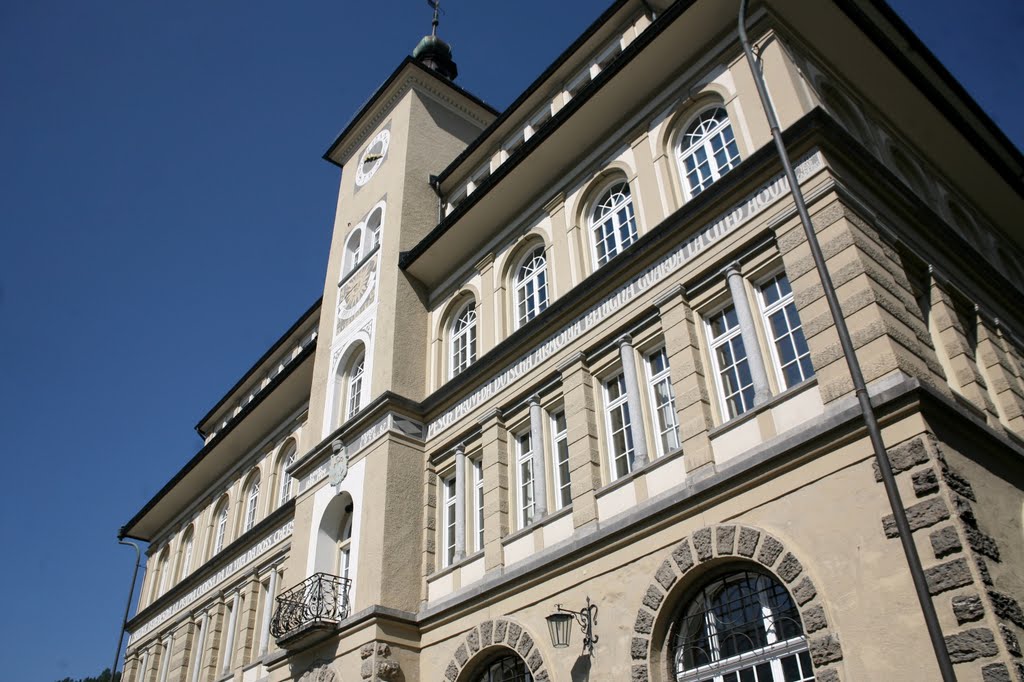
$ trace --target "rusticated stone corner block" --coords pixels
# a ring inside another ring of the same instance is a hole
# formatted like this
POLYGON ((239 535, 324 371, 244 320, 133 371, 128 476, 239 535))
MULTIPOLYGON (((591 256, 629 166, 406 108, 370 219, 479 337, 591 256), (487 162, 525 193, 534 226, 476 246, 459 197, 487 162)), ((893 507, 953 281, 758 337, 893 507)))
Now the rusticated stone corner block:
POLYGON ((631 670, 631 682, 647 682, 649 681, 647 665, 634 665, 631 670))
POLYGON ((485 647, 490 646, 493 640, 494 633, 493 630, 493 621, 485 621, 479 626, 481 647, 485 647))
POLYGON ((372 659, 362 660, 360 671, 361 678, 365 680, 369 679, 373 676, 374 668, 372 659))
POLYGON ((683 574, 693 567, 694 562, 688 540, 683 540, 672 553, 672 558, 683 574))
POLYGON ((371 642, 362 646, 360 650, 360 658, 364 659, 368 658, 373 655, 374 651, 374 643, 371 642))
POLYGON ((446 669, 446 678, 452 682, 456 680, 458 676, 459 670, 454 661, 449 663, 446 669))
POLYGON ((945 591, 966 585, 971 584, 973 580, 968 563, 964 557, 926 569, 924 573, 930 594, 935 595, 945 591))
POLYGON ((983 603, 980 597, 976 595, 954 596, 951 603, 954 615, 957 619, 957 623, 961 625, 968 622, 976 621, 983 617, 984 613, 984 608, 983 603))
POLYGON ((477 653, 480 649, 480 636, 476 628, 473 628, 468 635, 466 642, 469 648, 470 653, 473 654, 477 653))
POLYGON ((465 644, 460 644, 457 648, 455 652, 454 656, 459 666, 464 667, 468 660, 468 654, 467 649, 465 644))
POLYGON ((631 656, 634 660, 645 660, 647 657, 648 645, 649 641, 644 638, 633 637, 630 650, 631 656))
POLYGON ((934 468, 930 468, 917 472, 912 475, 912 482, 916 497, 922 497, 937 492, 939 488, 939 484, 938 477, 934 468))
POLYGON ((841 682, 837 671, 833 668, 827 668, 822 670, 818 671, 815 678, 816 682, 841 682))
POLYGON ((376 680, 384 680, 384 681, 397 679, 400 671, 400 667, 398 662, 392 659, 385 659, 383 660, 378 660, 376 664, 376 680))
POLYGON ((496 645, 504 642, 509 623, 503 620, 499 620, 495 622, 493 641, 496 645))
POLYGON ((993 663, 982 667, 982 682, 1012 682, 1009 671, 1004 663, 993 663))
POLYGON ((816 589, 813 583, 809 577, 805 576, 793 589, 793 595, 798 605, 803 606, 811 600, 817 595, 816 589))
POLYGON ((375 646, 375 652, 377 656, 386 657, 390 657, 391 653, 390 645, 385 642, 377 642, 375 646))
POLYGON ((983 558, 974 556, 976 566, 982 581, 987 586, 992 586, 993 582, 987 566, 987 564, 983 558))
POLYGON ((734 553, 736 527, 732 525, 721 526, 716 529, 717 550, 719 555, 730 555, 734 553))
POLYGON ((693 545, 696 551, 699 561, 703 562, 711 559, 713 555, 712 542, 712 532, 710 528, 703 528, 693 533, 693 545))
POLYGON ((542 670, 534 674, 534 682, 550 682, 550 678, 548 673, 546 670, 542 670))
POLYGON ((782 578, 785 583, 790 583, 801 573, 803 569, 801 564, 792 553, 786 553, 779 565, 776 572, 782 578))
MULTIPOLYGON (((889 449, 887 454, 894 474, 898 474, 920 464, 927 462, 929 457, 927 449, 923 439, 918 437, 889 449)), ((882 477, 877 462, 873 462, 875 478, 876 482, 882 482, 882 477)))
POLYGON ((973 508, 969 500, 964 496, 952 493, 951 497, 953 501, 954 512, 959 519, 965 524, 970 527, 977 527, 977 520, 974 513, 973 508))
POLYGON ((835 662, 842 659, 842 651, 839 641, 832 635, 828 635, 816 638, 809 639, 809 651, 815 667, 820 667, 828 663, 835 662))
POLYGON ((1021 647, 1018 639, 1012 628, 1003 623, 999 623, 998 627, 1006 645, 1007 651, 1017 658, 1021 657, 1022 655, 1021 647))
POLYGON ((739 535, 739 541, 737 549, 737 553, 742 556, 748 558, 753 557, 755 551, 760 537, 759 531, 745 527, 741 527, 739 535))
POLYGON ((667 591, 676 580, 677 576, 668 560, 665 560, 661 565, 656 573, 655 577, 658 583, 667 591))
POLYGON ((637 616, 634 626, 634 631, 643 634, 651 634, 653 626, 654 615, 644 609, 640 609, 637 616))
POLYGON ((936 558, 941 558, 962 551, 962 544, 958 534, 953 526, 946 526, 932 532, 929 537, 936 558))
POLYGON ((973 628, 945 637, 946 644, 952 663, 960 663, 997 655, 999 650, 993 634, 988 628, 973 628))
POLYGON ((522 628, 518 625, 510 622, 508 625, 507 636, 507 643, 509 647, 514 648, 516 645, 522 632, 522 628))
POLYGON ((535 672, 543 663, 542 657, 540 653, 539 649, 535 648, 526 659, 528 667, 530 668, 531 672, 535 672))
POLYGON ((968 544, 974 551, 995 561, 1001 561, 1000 551, 995 539, 983 532, 977 528, 969 526, 965 528, 965 535, 968 544))
POLYGON ((802 612, 802 616, 804 625, 804 629, 806 633, 812 633, 827 627, 827 620, 823 608, 820 604, 812 607, 802 612))
POLYGON ((976 501, 975 494, 971 485, 961 474, 947 465, 944 465, 942 472, 943 479, 952 491, 972 501, 976 501))
POLYGON ((1018 682, 1024 682, 1024 663, 1017 662, 1014 665, 1018 679, 1018 682))
POLYGON ((660 607, 661 603, 664 598, 664 594, 653 584, 651 584, 648 589, 643 599, 642 603, 653 611, 657 611, 660 607))
POLYGON ((782 552, 784 547, 781 542, 772 536, 766 535, 762 544, 760 552, 758 554, 758 561, 762 564, 769 567, 773 566, 778 557, 782 552))
POLYGON ((1016 625, 1024 630, 1024 612, 1018 602, 1012 596, 992 590, 988 590, 988 595, 994 611, 997 616, 1002 619, 1011 621, 1016 625))
POLYGON ((529 634, 524 632, 521 636, 518 644, 516 650, 524 659, 529 655, 530 651, 533 647, 533 641, 529 634))
MULTIPOLYGON (((944 501, 937 497, 920 502, 905 509, 909 526, 912 532, 934 525, 949 518, 949 511, 944 501)), ((886 537, 891 538, 899 537, 899 533, 893 515, 887 515, 882 521, 886 537)))

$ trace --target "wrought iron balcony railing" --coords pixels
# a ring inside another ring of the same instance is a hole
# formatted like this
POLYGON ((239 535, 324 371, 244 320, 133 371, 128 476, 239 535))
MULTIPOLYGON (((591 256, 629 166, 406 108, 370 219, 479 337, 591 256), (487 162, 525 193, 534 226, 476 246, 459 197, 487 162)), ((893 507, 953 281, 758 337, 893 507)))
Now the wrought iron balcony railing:
POLYGON ((277 597, 277 608, 271 623, 271 632, 278 641, 287 640, 301 633, 333 626, 350 614, 349 589, 352 582, 348 579, 324 573, 317 573, 277 597))

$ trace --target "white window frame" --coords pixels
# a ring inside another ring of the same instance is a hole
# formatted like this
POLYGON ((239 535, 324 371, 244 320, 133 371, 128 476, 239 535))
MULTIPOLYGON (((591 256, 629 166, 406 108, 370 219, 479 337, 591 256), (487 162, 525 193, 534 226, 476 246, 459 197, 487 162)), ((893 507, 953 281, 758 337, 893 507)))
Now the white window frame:
POLYGON ((663 456, 681 448, 681 438, 675 397, 671 374, 671 369, 666 348, 662 345, 644 354, 644 365, 648 387, 648 393, 654 425, 656 429, 656 449, 658 456, 663 456), (667 405, 663 405, 659 399, 658 386, 664 386, 668 397, 667 405), (660 355, 664 360, 664 368, 656 371, 653 363, 660 355))
POLYGON ((635 449, 631 429, 631 417, 628 402, 628 389, 623 371, 619 370, 616 374, 602 381, 605 410, 605 421, 610 479, 614 481, 632 472, 632 460, 635 449), (615 435, 620 432, 623 434, 623 442, 625 449, 620 452, 616 452, 615 444, 616 440, 615 435), (613 427, 613 414, 619 412, 622 428, 617 430, 613 427), (614 383, 621 392, 618 396, 612 397, 611 387, 614 383), (618 465, 620 460, 624 461, 624 471, 620 472, 618 465))
POLYGON ((533 445, 531 432, 527 430, 515 434, 516 462, 516 471, 515 475, 516 487, 516 517, 519 528, 526 528, 532 523, 536 508, 534 485, 535 478, 533 445))
POLYGON ((260 488, 260 479, 257 474, 250 483, 247 489, 246 511, 243 528, 243 532, 250 530, 256 523, 258 512, 258 507, 260 488))
POLYGON ((484 514, 484 491, 483 468, 482 458, 471 460, 471 464, 473 471, 473 515, 475 527, 474 540, 475 551, 483 551, 485 543, 484 532, 484 525, 485 521, 484 514))
POLYGON ((454 316, 449 331, 448 355, 449 361, 449 378, 453 378, 464 371, 476 361, 477 332, 477 316, 475 299, 470 299, 460 307, 454 316))
POLYGON ((527 253, 518 262, 514 272, 513 282, 514 294, 514 309, 516 328, 521 327, 545 310, 548 305, 548 287, 547 256, 544 244, 538 244, 530 247, 527 253))
POLYGON ((762 321, 772 363, 781 390, 786 390, 814 376, 815 372, 813 366, 810 366, 810 372, 805 375, 802 361, 805 357, 810 364, 810 355, 799 314, 796 308, 790 282, 785 271, 780 270, 761 280, 757 286, 757 297, 762 321), (787 380, 778 348, 778 341, 785 337, 789 337, 797 356, 789 364, 796 364, 801 378, 791 384, 787 380), (780 298, 768 305, 765 294, 765 288, 780 279, 785 278, 790 291, 785 294, 780 294, 780 298), (786 333, 777 337, 770 318, 779 312, 783 313, 787 327, 786 333), (803 340, 805 353, 799 354, 795 336, 798 332, 803 340), (793 315, 796 319, 797 326, 791 328, 792 321, 786 311, 788 306, 792 306, 793 315))
POLYGON ((636 216, 631 187, 625 178, 617 178, 602 187, 596 199, 590 207, 588 217, 592 256, 595 269, 599 269, 623 252, 639 238, 636 216), (613 203, 608 204, 617 194, 626 197, 613 203), (601 243, 606 246, 604 256, 599 252, 601 243), (624 238, 622 234, 624 226, 628 234, 624 238), (625 218, 621 217, 624 211, 625 218))
POLYGON ((295 443, 291 441, 287 447, 286 455, 282 457, 280 467, 280 483, 278 495, 278 506, 282 505, 291 499, 293 480, 292 476, 287 471, 288 467, 293 464, 297 455, 297 449, 295 443))
POLYGON ((724 105, 716 104, 701 111, 689 119, 681 134, 677 148, 677 165, 686 200, 689 201, 707 189, 740 163, 742 159, 728 112, 724 105), (686 165, 687 160, 702 152, 706 158, 696 168, 707 165, 707 179, 702 175, 697 187, 692 187, 686 165), (721 164, 715 154, 715 143, 720 141, 729 156, 725 164, 721 164), (724 119, 707 124, 706 118, 720 110, 724 115, 724 119), (699 137, 694 138, 694 129, 703 126, 704 130, 700 132, 699 137))
MULTIPOLYGON (((724 316, 729 309, 736 310, 735 302, 731 301, 705 317, 704 324, 714 376, 714 384, 721 408, 720 412, 724 422, 740 416, 754 408, 754 386, 752 376, 749 384, 745 384, 735 393, 727 395, 723 381, 723 374, 724 370, 719 361, 717 352, 719 347, 730 343, 730 352, 733 358, 732 367, 738 367, 735 357, 735 344, 732 343, 734 339, 739 339, 739 343, 743 344, 744 352, 743 360, 748 361, 748 374, 750 349, 747 349, 743 341, 738 320, 735 325, 716 337, 712 325, 714 320, 720 316, 724 316), (739 396, 743 409, 735 414, 731 414, 729 397, 733 395, 739 396), (750 390, 749 405, 743 394, 748 386, 750 390)), ((761 352, 758 348, 754 352, 761 352)))
POLYGON ((223 550, 227 536, 228 524, 228 510, 229 502, 223 501, 220 506, 215 519, 215 530, 213 551, 211 556, 214 556, 223 550))
POLYGON ((362 258, 363 240, 363 225, 361 222, 353 229, 346 238, 343 249, 343 261, 340 279, 343 279, 351 273, 362 258))
POLYGON ((382 231, 385 218, 386 205, 384 201, 381 201, 372 208, 365 222, 365 229, 369 236, 369 239, 363 239, 363 247, 361 251, 361 259, 367 256, 380 244, 382 231), (376 225, 373 224, 374 216, 379 214, 380 218, 376 225))
POLYGON ((454 559, 456 540, 456 514, 457 482, 453 471, 451 475, 441 478, 442 496, 441 522, 442 542, 442 567, 447 567, 453 564, 454 559))
POLYGON ((362 391, 364 378, 366 354, 365 356, 365 350, 360 352, 350 363, 346 379, 346 419, 350 419, 360 410, 362 403, 362 391))
POLYGON ((190 525, 183 536, 183 543, 181 568, 179 578, 183 578, 189 575, 192 557, 194 549, 195 533, 195 529, 194 525, 190 525))
POLYGON ((561 509, 572 504, 571 489, 571 479, 568 446, 568 433, 565 409, 558 409, 550 414, 550 420, 552 447, 552 463, 554 487, 555 510, 561 509), (565 428, 559 428, 558 421, 560 416, 565 428), (564 460, 565 473, 560 469, 564 460))
MULTIPOLYGON (((351 554, 352 546, 352 534, 353 516, 350 512, 346 517, 340 536, 338 546, 338 575, 339 577, 351 580, 352 566, 352 558, 351 554)), ((350 596, 351 594, 351 584, 350 586, 350 596)))

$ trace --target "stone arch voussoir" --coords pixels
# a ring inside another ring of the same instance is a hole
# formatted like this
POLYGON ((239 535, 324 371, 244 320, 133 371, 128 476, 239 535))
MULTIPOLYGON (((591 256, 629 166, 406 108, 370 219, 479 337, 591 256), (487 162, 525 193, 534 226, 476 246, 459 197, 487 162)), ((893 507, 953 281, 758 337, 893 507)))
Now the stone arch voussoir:
POLYGON ((484 621, 469 630, 458 644, 452 657, 443 673, 443 682, 465 682, 468 678, 463 674, 481 659, 491 654, 499 647, 513 651, 525 661, 531 672, 535 682, 550 682, 550 678, 546 665, 535 638, 523 625, 508 617, 484 621))
POLYGON ((800 611, 811 657, 818 682, 840 682, 840 673, 836 666, 843 658, 841 646, 827 616, 824 604, 815 584, 799 560, 780 539, 761 529, 738 524, 720 524, 696 530, 676 546, 658 568, 645 592, 633 626, 631 648, 633 682, 648 682, 651 678, 651 641, 673 588, 694 569, 714 559, 731 559, 754 562, 775 575, 787 587, 800 611))

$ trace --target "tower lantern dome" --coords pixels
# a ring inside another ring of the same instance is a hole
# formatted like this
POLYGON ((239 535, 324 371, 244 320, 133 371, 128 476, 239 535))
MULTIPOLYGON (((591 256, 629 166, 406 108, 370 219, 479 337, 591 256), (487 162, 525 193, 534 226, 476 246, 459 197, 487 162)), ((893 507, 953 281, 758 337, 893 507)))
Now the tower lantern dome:
POLYGON ((458 74, 457 66, 452 57, 452 51, 449 45, 435 34, 423 36, 413 51, 412 56, 431 69, 450 80, 454 80, 458 74))

